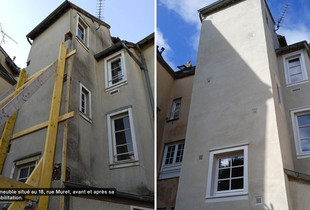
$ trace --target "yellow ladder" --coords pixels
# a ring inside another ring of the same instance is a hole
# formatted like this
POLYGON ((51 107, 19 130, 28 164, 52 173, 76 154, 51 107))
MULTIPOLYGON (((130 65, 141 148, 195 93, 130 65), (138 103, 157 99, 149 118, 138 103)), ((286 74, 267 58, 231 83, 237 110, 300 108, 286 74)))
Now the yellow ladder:
MULTIPOLYGON (((0 175, 0 188, 49 188, 51 183, 55 148, 58 123, 62 121, 66 121, 65 126, 66 124, 65 132, 67 132, 67 119, 74 117, 74 112, 68 112, 69 94, 71 71, 71 56, 75 54, 77 50, 74 50, 67 54, 67 48, 64 43, 61 43, 58 59, 54 63, 39 71, 30 77, 26 79, 26 73, 23 69, 20 74, 19 80, 15 88, 15 91, 11 89, 5 96, 1 96, 0 107, 0 125, 6 124, 0 142, 0 171, 2 171, 3 166, 7 151, 7 148, 11 140, 47 127, 47 131, 44 152, 42 157, 25 183, 20 182, 0 175), (54 87, 49 117, 49 120, 17 133, 13 135, 13 130, 17 112, 26 101, 51 77, 56 70, 56 75, 54 83, 54 87), (67 58, 70 58, 67 76, 67 86, 66 113, 59 117, 65 67, 65 62, 67 58)), ((25 200, 12 202, 9 209, 13 210, 20 209, 24 209, 29 200, 34 200, 36 196, 25 196, 25 200)), ((45 210, 48 206, 48 196, 42 196, 39 198, 39 202, 36 206, 36 209, 45 210)), ((66 157, 66 141, 67 133, 65 133, 64 142, 62 174, 62 181, 65 181, 66 157)), ((61 208, 64 209, 64 197, 61 200, 61 208)))

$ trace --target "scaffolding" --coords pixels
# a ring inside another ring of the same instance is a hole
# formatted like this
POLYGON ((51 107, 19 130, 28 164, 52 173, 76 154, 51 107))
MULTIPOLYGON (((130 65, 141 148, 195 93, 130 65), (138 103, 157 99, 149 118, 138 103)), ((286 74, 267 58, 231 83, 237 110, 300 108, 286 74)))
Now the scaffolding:
MULTIPOLYGON (((55 62, 51 64, 27 78, 27 74, 25 70, 21 70, 18 83, 5 94, 0 97, 0 126, 5 124, 4 130, 0 142, 0 170, 1 174, 10 141, 25 135, 35 132, 44 128, 47 128, 45 144, 43 155, 25 183, 0 175, 0 188, 50 188, 52 176, 57 131, 59 122, 65 122, 64 126, 61 175, 62 188, 64 188, 63 184, 66 178, 66 161, 67 143, 68 119, 74 117, 74 112, 69 112, 69 103, 71 76, 71 56, 75 54, 76 50, 71 51, 67 55, 67 48, 64 43, 61 43, 58 58, 55 62), (17 113, 22 106, 56 71, 56 73, 50 111, 49 116, 49 120, 36 125, 14 134, 13 131, 17 113), (66 88, 65 109, 65 113, 59 117, 65 72, 65 63, 68 58, 68 66, 66 78, 67 84, 66 88)), ((24 196, 25 201, 16 201, 12 202, 8 209, 13 210, 24 209, 29 200, 38 202, 35 207, 37 209, 46 210, 48 207, 49 196, 40 196, 38 200, 36 195, 24 196)), ((64 196, 62 196, 60 204, 60 209, 64 209, 64 196)))

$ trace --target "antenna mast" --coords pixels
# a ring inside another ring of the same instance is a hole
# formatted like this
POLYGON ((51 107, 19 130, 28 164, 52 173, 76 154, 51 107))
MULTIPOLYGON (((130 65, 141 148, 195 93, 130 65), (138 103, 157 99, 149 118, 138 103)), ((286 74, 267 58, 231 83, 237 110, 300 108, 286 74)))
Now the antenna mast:
POLYGON ((277 22, 275 31, 277 31, 280 27, 280 23, 283 21, 284 17, 289 5, 287 4, 286 3, 281 14, 277 22))
POLYGON ((105 19, 104 18, 103 14, 104 8, 104 0, 97 0, 97 17, 101 20, 105 19))
POLYGON ((1 24, 0 25, 0 32, 2 37, 0 43, 0 47, 2 44, 3 43, 7 42, 5 41, 5 37, 9 38, 11 40, 16 44, 18 43, 6 33, 3 31, 1 24))

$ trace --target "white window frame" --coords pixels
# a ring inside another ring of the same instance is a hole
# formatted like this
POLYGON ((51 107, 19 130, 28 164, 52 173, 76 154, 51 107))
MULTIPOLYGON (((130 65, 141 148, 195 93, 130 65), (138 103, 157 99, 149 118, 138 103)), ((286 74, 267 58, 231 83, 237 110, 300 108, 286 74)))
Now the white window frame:
POLYGON ((169 120, 175 120, 179 119, 180 115, 181 105, 181 100, 182 102, 181 98, 177 98, 173 100, 172 107, 169 120), (180 103, 180 105, 179 109, 176 109, 177 102, 178 103, 180 103), (180 113, 178 115, 178 117, 176 117, 174 116, 176 112, 180 113))
POLYGON ((285 76, 287 87, 300 84, 307 82, 308 82, 308 75, 306 66, 305 61, 303 50, 299 50, 282 56, 283 57, 283 61, 284 67, 285 76), (299 58, 302 75, 303 79, 299 81, 295 82, 291 82, 290 79, 289 72, 289 68, 288 64, 290 60, 297 59, 295 58, 299 58))
POLYGON ((109 146, 109 155, 110 169, 130 166, 139 165, 139 159, 137 149, 136 138, 134 124, 132 114, 132 110, 131 108, 127 108, 107 115, 108 136, 109 146), (119 116, 126 116, 124 115, 128 115, 129 119, 130 127, 132 142, 134 156, 134 160, 127 160, 117 161, 115 157, 116 157, 116 144, 114 132, 114 125, 113 121, 115 118, 119 118, 119 116))
MULTIPOLYGON (((38 163, 40 159, 41 155, 36 155, 31 157, 30 157, 19 160, 14 162, 10 176, 10 178, 15 178, 13 179, 19 180, 20 173, 21 169, 28 168, 32 166, 36 166, 38 163), (15 173, 15 177, 14 175, 15 173)), ((31 175, 31 174, 32 173, 28 174, 27 178, 31 175)), ((35 169, 34 167, 33 171, 35 169)))
POLYGON ((91 121, 92 117, 92 104, 91 91, 89 91, 81 82, 80 84, 80 97, 79 102, 80 100, 79 106, 79 110, 82 117, 89 121, 91 121), (86 103, 83 112, 82 102, 82 98, 83 92, 87 92, 87 95, 83 94, 86 96, 86 103))
POLYGON ((220 202, 238 200, 247 200, 248 198, 248 148, 247 144, 242 146, 230 147, 218 149, 210 151, 208 174, 206 194, 206 202, 220 202), (218 166, 217 166, 219 158, 224 157, 230 153, 234 153, 232 152, 242 152, 243 154, 244 159, 243 184, 243 189, 232 190, 219 192, 216 191, 217 177, 218 169, 217 171, 218 166))
POLYGON ((119 87, 125 84, 127 84, 127 75, 125 66, 125 58, 124 51, 122 50, 111 55, 104 59, 105 77, 105 85, 106 91, 119 87), (122 79, 122 80, 114 84, 112 84, 112 73, 111 64, 112 62, 118 60, 116 59, 120 59, 121 63, 122 79))
POLYGON ((89 38, 89 27, 88 25, 83 19, 80 15, 77 15, 76 32, 76 36, 78 41, 79 40, 88 50, 89 38), (78 35, 79 27, 77 26, 81 25, 84 30, 84 37, 83 39, 78 35))
POLYGON ((302 149, 300 137, 298 126, 298 121, 297 117, 303 115, 310 114, 310 107, 306 107, 304 108, 293 110, 291 112, 291 116, 293 129, 295 144, 296 150, 296 154, 298 159, 306 158, 310 158, 310 151, 306 152, 302 152, 302 149))
POLYGON ((183 160, 184 151, 185 141, 177 141, 179 142, 172 143, 165 145, 164 151, 164 155, 163 157, 161 170, 159 178, 162 179, 172 178, 175 177, 179 177, 182 164, 182 161, 176 163, 176 159, 179 146, 179 145, 183 144, 183 148, 182 157, 183 160), (172 146, 175 146, 174 154, 173 158, 173 162, 170 164, 165 164, 166 158, 167 158, 168 148, 172 146))

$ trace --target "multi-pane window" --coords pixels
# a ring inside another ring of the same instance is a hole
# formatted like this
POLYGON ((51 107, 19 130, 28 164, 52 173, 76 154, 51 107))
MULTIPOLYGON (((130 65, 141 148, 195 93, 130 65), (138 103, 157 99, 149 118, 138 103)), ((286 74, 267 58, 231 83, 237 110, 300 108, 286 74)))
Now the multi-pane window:
POLYGON ((40 158, 40 155, 36 155, 30 157, 21 159, 14 161, 13 169, 12 171, 14 172, 10 177, 15 179, 21 182, 26 182, 28 178, 31 174, 34 169, 40 158))
POLYGON ((131 160, 135 160, 131 131, 130 123, 128 114, 124 114, 126 115, 116 117, 112 120, 113 122, 113 135, 115 143, 115 153, 114 155, 115 161, 131 160))
POLYGON ((35 163, 31 164, 30 164, 26 166, 21 167, 18 169, 18 173, 17 180, 21 182, 24 182, 25 183, 27 179, 30 175, 32 171, 33 171, 35 167, 35 163))
POLYGON ((292 59, 288 60, 288 72, 289 80, 292 84, 293 83, 303 80, 303 77, 301 67, 300 58, 299 57, 292 59))
POLYGON ((220 158, 218 159, 217 176, 217 181, 216 185, 217 189, 218 192, 223 191, 228 191, 232 190, 243 189, 244 175, 244 159, 243 155, 236 155, 230 157, 220 158))
POLYGON ((108 114, 108 134, 109 140, 110 162, 110 168, 122 167, 122 165, 127 166, 136 165, 138 158, 134 128, 132 116, 132 112, 131 107, 127 109, 110 114, 108 114))
POLYGON ((236 147, 218 150, 210 151, 209 165, 208 178, 207 189, 207 193, 206 198, 209 199, 226 196, 239 196, 238 199, 247 199, 248 187, 247 179, 248 181, 247 160, 247 154, 248 149, 247 146, 239 146, 241 147, 236 147))
POLYGON ((88 44, 88 27, 87 25, 79 15, 78 17, 77 25, 76 36, 87 46, 88 44))
POLYGON ((293 125, 295 141, 297 155, 299 158, 306 157, 310 157, 310 114, 309 109, 304 109, 306 110, 301 110, 293 111, 292 113, 293 125))
POLYGON ((121 60, 120 58, 116 59, 115 61, 111 62, 111 68, 112 80, 112 84, 115 84, 121 81, 122 81, 123 75, 122 73, 121 60))
POLYGON ((80 24, 78 24, 78 35, 77 33, 78 37, 80 37, 81 40, 84 40, 85 36, 85 31, 84 27, 80 24))
POLYGON ((160 176, 161 179, 175 177, 179 176, 181 165, 183 157, 184 145, 184 141, 166 145, 165 147, 163 161, 162 167, 161 171, 160 176))
POLYGON ((91 93, 85 86, 80 83, 80 109, 79 109, 82 114, 88 118, 91 119, 91 93))
POLYGON ((310 114, 303 114, 305 115, 301 115, 297 116, 298 128, 299 137, 301 148, 301 152, 310 152, 310 114))
POLYGON ((303 52, 302 51, 298 51, 283 56, 285 73, 286 79, 287 84, 295 84, 304 81, 308 79, 307 72, 304 60, 303 52))
POLYGON ((121 86, 121 85, 126 84, 126 79, 127 81, 125 66, 124 56, 124 52, 122 51, 115 53, 105 59, 105 85, 106 89, 108 89, 121 86))
POLYGON ((180 114, 181 100, 181 98, 179 98, 174 100, 173 101, 172 108, 170 116, 170 120, 178 119, 180 114))

